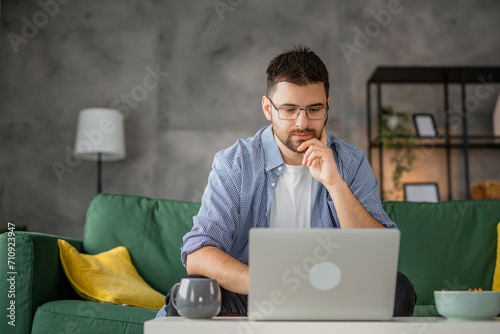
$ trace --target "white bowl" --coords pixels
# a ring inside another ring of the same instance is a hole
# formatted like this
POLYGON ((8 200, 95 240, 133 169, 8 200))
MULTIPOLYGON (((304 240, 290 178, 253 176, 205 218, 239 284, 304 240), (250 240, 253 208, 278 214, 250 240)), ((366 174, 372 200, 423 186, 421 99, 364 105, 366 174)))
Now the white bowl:
POLYGON ((435 303, 439 314, 449 319, 462 320, 488 320, 500 314, 500 291, 434 291, 435 303))

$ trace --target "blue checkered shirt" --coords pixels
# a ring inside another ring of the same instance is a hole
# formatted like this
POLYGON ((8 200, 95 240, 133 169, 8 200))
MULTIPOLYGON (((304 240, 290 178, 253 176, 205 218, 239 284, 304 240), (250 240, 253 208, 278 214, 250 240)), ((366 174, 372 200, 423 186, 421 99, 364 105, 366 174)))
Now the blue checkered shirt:
MULTIPOLYGON (((200 211, 194 218, 193 229, 184 236, 181 251, 182 262, 185 266, 187 255, 204 246, 215 246, 244 263, 248 263, 249 253, 249 230, 254 227, 269 227, 270 220, 271 200, 280 176, 284 169, 285 165, 272 132, 272 126, 267 126, 257 132, 255 136, 245 140, 240 139, 232 146, 217 153, 214 160, 207 187, 203 195, 200 211)), ((352 192, 373 218, 386 227, 395 228, 396 226, 383 210, 379 196, 378 183, 363 151, 359 148, 331 135, 327 135, 327 144, 332 149, 340 174, 352 192)), ((334 204, 326 188, 319 182, 311 212, 311 228, 335 228, 340 227, 334 204)))
MULTIPOLYGON (((273 136, 272 127, 268 126, 262 129, 252 138, 238 140, 234 145, 216 154, 198 215, 194 217, 194 227, 183 237, 182 254, 182 261, 185 266, 187 255, 204 246, 216 246, 243 263, 248 263, 249 251, 249 230, 253 227, 269 227, 270 220, 271 200, 279 178, 285 167, 281 154, 273 136)), ((395 223, 391 221, 381 206, 378 189, 378 182, 362 150, 331 135, 328 135, 327 145, 332 149, 341 176, 361 203, 374 218, 386 227, 395 228, 395 223)), ((319 183, 317 189, 311 214, 311 228, 339 228, 338 218, 333 201, 325 187, 319 183)), ((167 316, 165 306, 158 312, 157 317, 167 316)))

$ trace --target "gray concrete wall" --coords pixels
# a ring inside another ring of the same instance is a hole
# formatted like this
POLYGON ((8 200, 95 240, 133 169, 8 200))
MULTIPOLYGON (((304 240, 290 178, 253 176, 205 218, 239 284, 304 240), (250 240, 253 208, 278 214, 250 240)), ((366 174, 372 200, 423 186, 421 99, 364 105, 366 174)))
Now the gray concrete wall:
MULTIPOLYGON (((265 68, 272 57, 295 43, 303 43, 314 49, 325 61, 331 75, 333 108, 328 125, 328 131, 367 150, 364 83, 377 65, 498 65, 500 50, 500 7, 497 0, 483 1, 343 1, 277 0, 271 1, 225 0, 210 1, 150 0, 70 1, 66 0, 3 1, 1 6, 0 67, 0 226, 12 220, 35 231, 82 238, 86 207, 96 191, 96 163, 66 161, 74 144, 78 112, 85 107, 115 107, 126 111, 127 160, 103 164, 103 191, 184 200, 199 201, 206 184, 213 156, 217 151, 230 145, 238 138, 250 136, 267 123, 261 111, 260 102, 265 89, 265 68), (374 29, 367 45, 359 45, 356 51, 347 58, 339 46, 342 42, 355 46, 356 29, 368 28, 374 29), (146 90, 146 96, 137 95, 149 68, 163 72, 156 88, 146 90), (377 24, 372 12, 383 11, 392 13, 383 25, 377 24), (67 167, 59 178, 53 167, 55 162, 67 167)), ((389 91, 384 104, 392 104, 397 110, 441 112, 442 94, 426 87, 423 92, 415 90, 389 91)), ((488 178, 500 179, 498 150, 487 150, 474 155, 472 181, 488 178)), ((408 176, 408 180, 431 181, 444 178, 442 152, 432 152, 427 158, 426 169, 408 176)), ((474 128, 491 133, 491 115, 498 91, 497 85, 494 96, 482 102, 474 128)), ((453 181, 459 184, 463 180, 458 166, 453 181)), ((464 198, 463 186, 458 186, 455 198, 464 198)), ((454 157, 457 167, 461 158, 456 153, 454 157)))

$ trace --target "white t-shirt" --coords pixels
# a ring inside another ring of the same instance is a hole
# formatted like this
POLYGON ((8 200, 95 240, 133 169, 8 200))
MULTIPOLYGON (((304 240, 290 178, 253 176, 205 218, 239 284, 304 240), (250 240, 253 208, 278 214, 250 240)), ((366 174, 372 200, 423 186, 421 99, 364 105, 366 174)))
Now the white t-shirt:
POLYGON ((308 166, 294 166, 285 164, 285 168, 283 172, 280 176, 273 196, 271 200, 271 211, 270 228, 311 228, 311 210, 313 203, 313 199, 314 189, 317 189, 317 181, 311 176, 308 166))

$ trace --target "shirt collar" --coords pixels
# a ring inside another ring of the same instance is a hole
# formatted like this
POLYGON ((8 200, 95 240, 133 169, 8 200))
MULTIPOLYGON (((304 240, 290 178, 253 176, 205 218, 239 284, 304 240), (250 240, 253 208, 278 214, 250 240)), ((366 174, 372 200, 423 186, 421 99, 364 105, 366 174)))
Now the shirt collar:
POLYGON ((264 153, 266 172, 273 169, 284 165, 284 162, 281 153, 274 137, 272 129, 272 125, 270 125, 262 131, 261 140, 264 153))

